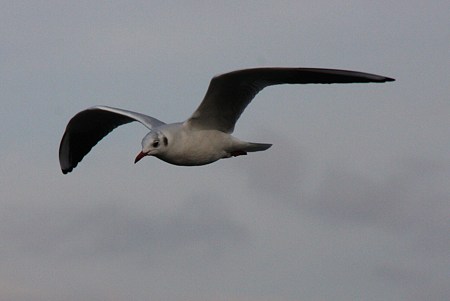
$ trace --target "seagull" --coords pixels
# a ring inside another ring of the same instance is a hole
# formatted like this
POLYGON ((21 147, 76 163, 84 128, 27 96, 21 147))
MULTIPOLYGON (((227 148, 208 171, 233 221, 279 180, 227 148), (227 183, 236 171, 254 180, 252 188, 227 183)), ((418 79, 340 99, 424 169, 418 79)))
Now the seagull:
POLYGON ((231 135, 238 119, 251 100, 263 89, 268 86, 284 84, 314 84, 388 82, 395 80, 393 78, 361 72, 333 69, 307 68, 266 67, 238 70, 213 77, 202 102, 196 110, 186 121, 167 124, 155 118, 143 114, 122 109, 105 106, 95 106, 77 113, 68 123, 61 141, 59 151, 59 160, 63 175, 71 172, 78 164, 100 140, 117 127, 135 121, 139 122, 150 130, 142 140, 142 149, 135 158, 135 163, 147 156, 153 156, 168 163, 181 166, 196 166, 209 164, 223 158, 227 158, 245 155, 249 152, 265 151, 273 144, 246 142, 231 135))

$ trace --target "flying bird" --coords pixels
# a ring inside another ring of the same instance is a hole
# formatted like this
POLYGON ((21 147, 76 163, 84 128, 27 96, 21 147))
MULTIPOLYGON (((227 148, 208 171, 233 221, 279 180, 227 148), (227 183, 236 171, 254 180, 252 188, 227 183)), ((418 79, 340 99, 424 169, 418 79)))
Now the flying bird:
POLYGON ((272 144, 245 142, 231 135, 238 119, 251 100, 263 89, 268 86, 283 84, 319 84, 385 82, 394 81, 394 79, 378 75, 354 71, 314 68, 298 68, 268 67, 239 70, 215 76, 211 81, 203 100, 193 114, 184 122, 167 124, 155 118, 136 112, 105 106, 95 106, 79 112, 69 121, 61 141, 59 151, 59 159, 62 172, 66 174, 72 171, 83 158, 100 140, 117 127, 137 120, 151 131, 142 139, 142 149, 135 158, 135 163, 147 156, 153 156, 171 164, 183 166, 195 166, 208 164, 223 158, 245 155, 249 152, 266 151, 272 144))

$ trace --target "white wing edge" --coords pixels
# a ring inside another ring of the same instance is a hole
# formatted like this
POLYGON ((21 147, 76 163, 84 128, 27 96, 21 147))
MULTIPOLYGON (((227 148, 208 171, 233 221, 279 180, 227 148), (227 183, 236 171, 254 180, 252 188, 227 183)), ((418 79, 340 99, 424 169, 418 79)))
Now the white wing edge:
POLYGON ((117 108, 106 106, 98 105, 100 106, 94 106, 87 109, 99 109, 123 115, 131 118, 141 123, 149 129, 151 129, 165 124, 165 123, 157 119, 147 115, 135 112, 117 108))

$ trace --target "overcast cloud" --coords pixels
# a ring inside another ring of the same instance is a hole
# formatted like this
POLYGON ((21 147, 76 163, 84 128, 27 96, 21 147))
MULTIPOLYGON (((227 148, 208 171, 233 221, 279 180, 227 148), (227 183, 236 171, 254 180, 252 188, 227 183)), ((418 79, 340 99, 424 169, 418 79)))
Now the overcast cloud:
POLYGON ((450 184, 450 59, 449 1, 257 1, 235 2, 169 1, 1 1, 0 20, 0 151, 0 299, 13 301, 102 300, 245 301, 450 300, 450 184), (235 135, 247 141, 274 143, 272 149, 199 167, 174 167, 152 157, 132 164, 146 129, 135 123, 117 129, 97 145, 70 175, 60 173, 57 148, 68 120, 76 113, 97 103, 140 111, 167 122, 182 121, 198 106, 213 75, 236 69, 260 66, 299 66, 349 69, 370 72, 396 78, 397 82, 382 84, 291 86, 270 87, 260 93, 244 113, 236 126, 235 135))

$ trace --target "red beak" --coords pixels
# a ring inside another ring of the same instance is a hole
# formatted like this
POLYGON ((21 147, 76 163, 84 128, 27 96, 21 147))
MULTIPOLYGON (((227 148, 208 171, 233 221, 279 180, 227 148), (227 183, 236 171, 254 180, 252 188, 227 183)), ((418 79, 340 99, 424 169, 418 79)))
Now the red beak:
POLYGON ((142 152, 142 150, 136 157, 134 163, 136 163, 144 157, 148 155, 147 154, 142 152))

